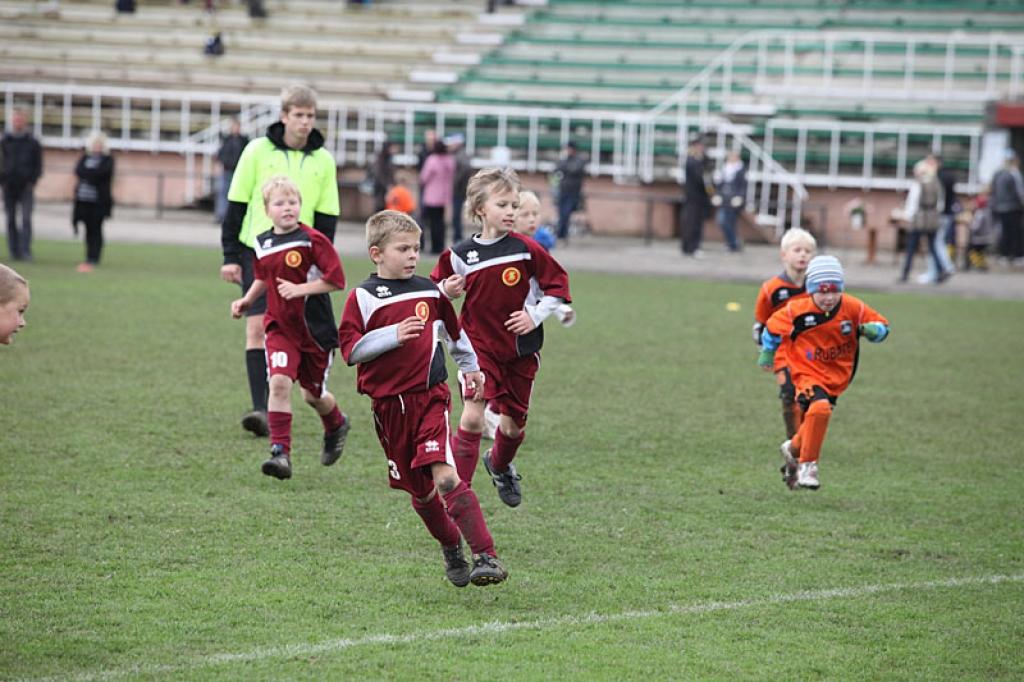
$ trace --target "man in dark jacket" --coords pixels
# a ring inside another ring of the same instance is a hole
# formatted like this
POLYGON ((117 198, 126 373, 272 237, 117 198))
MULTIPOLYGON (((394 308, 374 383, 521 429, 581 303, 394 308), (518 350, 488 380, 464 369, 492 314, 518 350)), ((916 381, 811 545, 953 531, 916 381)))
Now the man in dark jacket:
POLYGON ((31 261, 32 219, 35 185, 42 174, 42 148, 29 129, 25 109, 15 108, 11 118, 11 126, 0 141, 0 154, 4 162, 0 173, 7 219, 7 239, 10 258, 16 261, 31 261), (21 205, 21 230, 17 224, 17 207, 21 205))
POLYGON ((1024 181, 1020 172, 1018 156, 1009 148, 1005 153, 1004 166, 992 177, 991 186, 990 205, 993 213, 1001 226, 1001 235, 999 245, 999 255, 1011 262, 1024 260, 1024 225, 1021 220, 1024 215, 1024 181))
POLYGON ((704 147, 703 139, 696 137, 691 142, 684 168, 684 185, 685 191, 682 208, 681 223, 682 250, 684 254, 698 258, 704 256, 700 248, 702 240, 703 224, 709 212, 710 202, 705 182, 704 147))
POLYGON ((559 182, 558 189, 559 193, 558 204, 559 219, 558 228, 558 239, 568 240, 569 226, 571 214, 580 208, 582 193, 582 189, 586 166, 586 160, 579 154, 575 143, 570 141, 566 144, 564 157, 556 164, 556 172, 559 176, 559 182))
POLYGON ((235 170, 242 152, 249 141, 249 137, 241 133, 241 125, 237 119, 231 119, 229 134, 222 138, 222 142, 217 154, 217 159, 222 167, 220 182, 215 199, 215 215, 217 223, 222 223, 225 217, 228 204, 227 196, 235 170))

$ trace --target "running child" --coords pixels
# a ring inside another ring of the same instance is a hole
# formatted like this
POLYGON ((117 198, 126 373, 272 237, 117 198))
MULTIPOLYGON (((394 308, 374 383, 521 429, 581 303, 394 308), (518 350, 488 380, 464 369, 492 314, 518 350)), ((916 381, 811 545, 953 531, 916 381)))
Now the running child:
POLYGON ((502 418, 493 447, 484 454, 484 464, 502 501, 513 508, 521 503, 520 477, 512 461, 523 441, 534 378, 540 364, 540 351, 543 341, 543 321, 562 304, 571 303, 567 272, 535 241, 514 231, 519 202, 520 182, 513 169, 483 169, 469 181, 465 214, 481 231, 444 251, 431 275, 451 299, 466 293, 460 319, 475 348, 486 380, 482 398, 464 388, 465 405, 453 445, 460 476, 469 483, 477 464, 486 403, 490 402, 502 418))
POLYGON ((28 283, 23 277, 10 267, 0 264, 0 345, 11 345, 14 335, 27 325, 24 316, 30 301, 30 295, 28 283))
POLYGON ((346 286, 341 262, 330 240, 318 231, 299 222, 301 199, 298 186, 285 175, 269 178, 262 188, 265 210, 274 227, 258 235, 255 241, 254 280, 244 296, 231 304, 232 317, 238 319, 265 294, 267 310, 264 316, 267 363, 269 374, 268 418, 271 446, 270 457, 262 465, 263 474, 281 479, 291 478, 291 389, 296 380, 300 385, 303 398, 320 415, 324 428, 321 464, 329 467, 341 457, 350 424, 326 386, 337 340, 336 328, 329 293, 346 286))
MULTIPOLYGON (((755 344, 760 344, 762 331, 771 315, 792 300, 805 295, 804 280, 806 269, 816 249, 816 239, 803 228, 791 228, 784 235, 780 244, 783 272, 765 281, 760 287, 754 310, 755 322, 753 326, 753 336, 755 344)), ((800 409, 795 399, 795 391, 787 359, 788 341, 783 340, 783 345, 776 354, 773 369, 779 389, 784 424, 787 438, 793 438, 799 426, 800 409)))
POLYGON ((772 371, 776 352, 785 337, 790 340, 789 363, 803 417, 796 436, 783 442, 780 448, 784 461, 784 474, 787 484, 795 477, 797 487, 815 490, 820 487, 818 463, 833 407, 852 380, 857 367, 860 336, 878 344, 889 335, 889 323, 882 315, 860 300, 844 292, 844 274, 840 262, 833 256, 816 256, 808 265, 805 280, 807 296, 794 299, 770 317, 762 333, 762 349, 757 363, 766 371, 772 371))
POLYGON ((497 555, 476 494, 458 475, 449 443, 450 396, 442 340, 446 343, 462 374, 466 390, 477 399, 482 398, 484 377, 469 338, 461 330, 452 304, 431 280, 414 274, 420 251, 421 229, 409 215, 387 209, 372 216, 366 223, 368 250, 377 272, 349 292, 338 334, 342 356, 351 365, 357 365, 357 391, 370 396, 378 436, 388 461, 390 486, 410 493, 412 505, 433 537, 441 544, 447 577, 454 586, 463 587, 470 583, 481 586, 502 582, 509 575, 497 555), (474 556, 472 570, 464 557, 461 538, 465 538, 474 556))

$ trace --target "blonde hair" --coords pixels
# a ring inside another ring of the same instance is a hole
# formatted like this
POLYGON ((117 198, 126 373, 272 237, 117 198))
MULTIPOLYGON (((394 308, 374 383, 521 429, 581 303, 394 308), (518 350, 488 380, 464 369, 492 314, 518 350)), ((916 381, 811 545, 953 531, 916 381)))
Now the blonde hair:
POLYGON ((537 194, 530 190, 522 190, 519 194, 520 208, 526 200, 531 200, 537 203, 538 207, 540 206, 540 200, 537 194))
POLYGON ((99 130, 92 130, 85 140, 85 149, 87 153, 91 153, 94 147, 98 142, 102 145, 101 149, 103 154, 109 154, 109 142, 106 134, 99 130))
POLYGON ((4 305, 14 300, 15 294, 21 286, 28 288, 28 284, 26 279, 11 268, 3 264, 0 264, 0 305, 4 305))
POLYGON ((382 210, 371 216, 366 223, 366 238, 368 247, 384 248, 390 238, 398 234, 415 234, 419 236, 422 232, 421 228, 412 217, 405 213, 393 210, 382 210))
POLYGON ((799 243, 803 243, 813 250, 817 250, 817 243, 815 237, 805 229, 797 227, 793 227, 786 231, 781 240, 780 247, 782 251, 786 251, 795 246, 799 243))
POLYGON ((470 180, 467 187, 464 215, 467 220, 482 226, 482 220, 478 213, 490 195, 497 192, 508 191, 518 194, 521 189, 520 181, 516 172, 510 168, 490 168, 480 170, 470 180))
POLYGON ((293 84, 282 89, 280 106, 282 113, 287 113, 294 107, 311 107, 315 109, 317 105, 317 93, 311 88, 305 85, 297 84, 293 84))
POLYGON ((270 178, 262 185, 261 191, 265 207, 269 203, 271 196, 276 193, 289 194, 296 196, 299 199, 300 205, 302 200, 301 193, 298 187, 288 176, 282 175, 277 175, 270 178))

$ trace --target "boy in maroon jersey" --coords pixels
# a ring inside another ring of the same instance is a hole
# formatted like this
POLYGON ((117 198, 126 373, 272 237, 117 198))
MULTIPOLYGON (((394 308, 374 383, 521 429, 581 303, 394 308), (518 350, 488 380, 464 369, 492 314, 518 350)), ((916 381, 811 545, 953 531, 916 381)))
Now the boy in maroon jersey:
POLYGON ((377 433, 388 461, 390 487, 402 489, 412 495, 412 505, 433 537, 441 544, 448 578, 455 586, 495 584, 504 581, 509 575, 495 553, 494 544, 473 490, 459 478, 449 443, 450 395, 442 341, 446 343, 464 378, 466 388, 478 399, 483 397, 483 377, 470 339, 462 333, 453 306, 430 279, 414 275, 419 256, 421 230, 411 216, 387 209, 370 217, 366 226, 369 255, 378 272, 349 292, 338 333, 341 353, 350 365, 358 365, 357 390, 370 396, 377 433), (472 570, 464 557, 461 540, 464 536, 475 556, 472 570))
POLYGON ((540 363, 539 351, 543 342, 543 321, 563 304, 571 303, 566 271, 535 240, 514 232, 519 204, 520 182, 514 170, 493 168, 479 171, 471 180, 467 189, 466 214, 482 231, 444 251, 430 277, 452 298, 467 293, 460 320, 478 355, 485 380, 483 398, 464 392, 466 401, 453 447, 460 476, 470 482, 478 458, 480 438, 485 426, 484 407, 489 402, 502 417, 491 449, 486 452, 483 461, 501 500, 508 506, 517 507, 521 501, 520 477, 512 462, 523 440, 533 382, 540 363))
POLYGON ((297 185, 286 176, 274 176, 263 185, 262 190, 266 212, 273 222, 273 228, 257 236, 255 247, 254 281, 244 296, 231 304, 232 316, 237 319, 266 292, 267 308, 264 320, 270 393, 268 403, 271 455, 262 465, 263 474, 281 479, 291 478, 291 390, 294 382, 299 381, 304 399, 320 415, 325 431, 320 462, 326 466, 334 464, 341 455, 350 425, 326 386, 337 338, 329 293, 345 287, 345 280, 340 260, 331 242, 319 232, 299 222, 301 198, 297 185))

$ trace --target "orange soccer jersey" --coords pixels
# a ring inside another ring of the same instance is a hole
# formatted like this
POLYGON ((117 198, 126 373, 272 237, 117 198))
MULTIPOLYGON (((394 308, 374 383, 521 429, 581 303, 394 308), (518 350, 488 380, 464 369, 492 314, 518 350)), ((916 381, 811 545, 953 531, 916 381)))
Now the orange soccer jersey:
MULTIPOLYGON (((755 305, 754 316, 756 322, 766 325, 772 314, 784 307, 792 300, 807 296, 803 286, 798 286, 784 274, 775 276, 766 281, 761 285, 755 305)), ((782 344, 775 356, 773 371, 778 372, 788 366, 787 357, 789 350, 789 342, 784 336, 782 344)))
POLYGON ((769 317, 767 328, 770 333, 780 336, 791 343, 786 359, 798 392, 803 394, 817 384, 831 396, 837 397, 847 388, 855 373, 859 349, 858 326, 870 322, 880 322, 888 326, 888 321, 864 302, 844 292, 838 306, 829 313, 823 312, 809 296, 799 297, 769 317))

